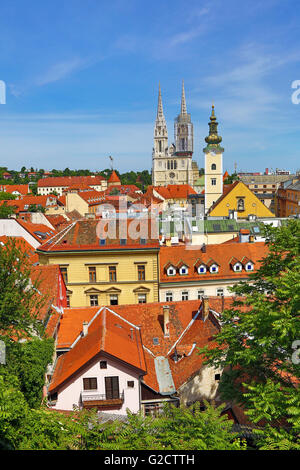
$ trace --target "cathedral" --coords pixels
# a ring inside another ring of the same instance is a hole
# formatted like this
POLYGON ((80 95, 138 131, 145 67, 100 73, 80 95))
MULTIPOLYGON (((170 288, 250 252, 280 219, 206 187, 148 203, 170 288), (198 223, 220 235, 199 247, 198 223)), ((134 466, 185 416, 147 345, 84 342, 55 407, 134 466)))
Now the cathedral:
MULTIPOLYGON (((187 108, 185 95, 184 82, 182 82, 181 108, 180 113, 175 119, 174 132, 174 140, 176 141, 169 146, 168 141, 168 132, 165 117, 163 111, 161 89, 159 84, 158 105, 154 131, 154 146, 152 156, 152 186, 166 186, 172 184, 182 185, 187 184, 193 187, 198 192, 199 171, 197 163, 192 160, 193 152, 193 124, 191 121, 191 115, 187 112, 187 108)), ((206 146, 203 150, 204 154, 204 192, 202 187, 199 192, 204 193, 204 208, 206 215, 212 206, 223 194, 223 156, 224 148, 220 145, 222 141, 222 137, 218 134, 218 123, 215 114, 214 106, 213 104, 209 124, 209 135, 205 138, 206 146)))
POLYGON ((193 150, 193 124, 191 121, 191 116, 187 111, 184 85, 183 81, 182 86, 181 107, 180 114, 175 118, 174 133, 174 140, 176 141, 169 146, 168 141, 168 132, 162 103, 161 89, 159 85, 158 105, 154 131, 154 146, 152 156, 152 182, 153 186, 166 186, 170 184, 188 184, 193 186, 195 181, 199 176, 199 172, 197 164, 192 160, 193 150))

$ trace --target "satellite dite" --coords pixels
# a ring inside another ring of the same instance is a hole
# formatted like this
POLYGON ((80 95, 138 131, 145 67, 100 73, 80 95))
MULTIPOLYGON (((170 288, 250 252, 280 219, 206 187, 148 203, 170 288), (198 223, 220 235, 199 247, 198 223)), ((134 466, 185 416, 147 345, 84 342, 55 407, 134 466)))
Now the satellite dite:
POLYGON ((6 85, 4 81, 0 80, 0 104, 6 104, 6 85))

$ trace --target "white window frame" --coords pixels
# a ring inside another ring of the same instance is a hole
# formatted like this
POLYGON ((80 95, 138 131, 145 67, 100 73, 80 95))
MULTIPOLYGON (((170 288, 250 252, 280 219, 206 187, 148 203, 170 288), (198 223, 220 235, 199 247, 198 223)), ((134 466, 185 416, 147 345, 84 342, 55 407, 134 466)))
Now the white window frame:
POLYGON ((173 300, 173 292, 168 291, 168 293, 167 291, 165 295, 166 301, 167 302, 172 302, 173 300))
POLYGON ((188 273, 188 267, 185 265, 184 265, 180 267, 179 272, 180 275, 187 275, 188 273), (184 273, 183 271, 184 269, 184 273))
POLYGON ((167 275, 170 276, 175 276, 176 274, 176 270, 174 266, 169 266, 167 270, 167 275), (171 273, 170 270, 175 271, 171 273))
POLYGON ((211 265, 210 269, 210 273, 214 274, 218 273, 218 265, 216 264, 212 264, 214 265, 211 265), (215 270, 212 269, 215 268, 215 270))
POLYGON ((197 270, 199 275, 200 274, 201 276, 201 274, 205 274, 207 271, 207 269, 205 265, 203 264, 201 264, 198 268, 197 270), (202 273, 200 270, 202 268, 204 269, 202 273))

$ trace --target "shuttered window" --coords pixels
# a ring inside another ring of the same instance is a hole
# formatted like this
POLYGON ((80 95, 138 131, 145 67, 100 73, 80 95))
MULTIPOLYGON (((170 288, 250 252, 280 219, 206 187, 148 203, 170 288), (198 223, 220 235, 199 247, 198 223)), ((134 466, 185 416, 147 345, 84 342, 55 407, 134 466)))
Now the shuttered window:
POLYGON ((105 377, 105 385, 106 395, 106 399, 110 399, 119 398, 119 377, 117 376, 113 377, 105 377))

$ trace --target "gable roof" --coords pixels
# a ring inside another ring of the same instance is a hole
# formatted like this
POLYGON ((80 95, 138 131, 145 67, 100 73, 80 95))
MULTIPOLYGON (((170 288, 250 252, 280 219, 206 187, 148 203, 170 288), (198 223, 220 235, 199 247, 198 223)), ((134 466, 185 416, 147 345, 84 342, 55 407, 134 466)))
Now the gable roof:
POLYGON ((132 325, 109 309, 104 307, 96 312, 95 316, 89 324, 87 336, 79 337, 72 349, 58 358, 53 377, 49 389, 52 392, 61 386, 67 380, 87 365, 87 363, 103 352, 144 373, 146 372, 146 365, 144 357, 140 333, 139 329, 134 325, 132 325))

